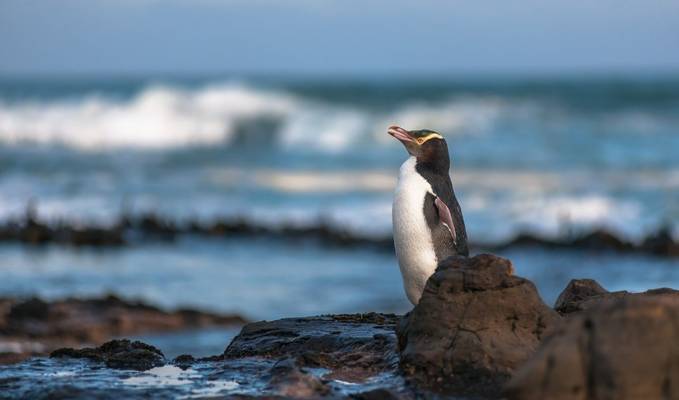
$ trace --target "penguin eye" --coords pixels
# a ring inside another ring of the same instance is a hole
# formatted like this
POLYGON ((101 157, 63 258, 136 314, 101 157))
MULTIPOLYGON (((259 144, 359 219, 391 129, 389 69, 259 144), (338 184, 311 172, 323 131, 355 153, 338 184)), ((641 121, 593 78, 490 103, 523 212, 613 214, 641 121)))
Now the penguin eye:
POLYGON ((416 140, 419 145, 422 145, 424 142, 425 141, 424 138, 417 138, 416 140))

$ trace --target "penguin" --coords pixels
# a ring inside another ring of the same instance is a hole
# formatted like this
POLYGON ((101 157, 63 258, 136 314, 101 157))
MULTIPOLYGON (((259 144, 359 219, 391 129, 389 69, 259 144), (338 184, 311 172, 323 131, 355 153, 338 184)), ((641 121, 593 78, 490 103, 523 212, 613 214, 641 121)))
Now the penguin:
POLYGON ((440 133, 427 129, 409 131, 397 126, 391 126, 387 132, 402 143, 410 156, 401 166, 393 200, 392 215, 394 243, 406 294, 412 305, 418 303, 428 279, 436 270, 438 263, 452 256, 469 256, 466 230, 460 206, 456 198, 449 174, 450 160, 446 141, 440 133))

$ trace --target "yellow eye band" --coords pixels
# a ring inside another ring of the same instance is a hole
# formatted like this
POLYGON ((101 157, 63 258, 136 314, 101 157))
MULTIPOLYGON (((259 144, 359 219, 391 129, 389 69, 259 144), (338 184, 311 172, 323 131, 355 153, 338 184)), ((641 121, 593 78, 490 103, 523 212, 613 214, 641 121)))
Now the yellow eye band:
POLYGON ((443 138, 440 134, 436 133, 431 133, 427 135, 422 137, 417 138, 416 141, 420 146, 429 140, 435 138, 439 139, 443 139, 443 138))

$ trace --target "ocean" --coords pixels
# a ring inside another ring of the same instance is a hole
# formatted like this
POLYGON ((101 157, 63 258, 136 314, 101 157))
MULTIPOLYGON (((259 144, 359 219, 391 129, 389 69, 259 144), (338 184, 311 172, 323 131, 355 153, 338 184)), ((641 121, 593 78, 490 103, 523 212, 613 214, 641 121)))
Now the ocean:
MULTIPOLYGON (((3 78, 0 82, 0 222, 21 217, 32 202, 40 219, 54 223, 111 225, 123 214, 153 214, 172 221, 236 219, 262 227, 332 227, 364 238, 388 238, 391 233, 391 201, 399 166, 407 158, 403 147, 386 133, 388 125, 439 130, 447 139, 452 159, 451 177, 465 217, 469 237, 472 243, 500 244, 525 231, 551 239, 602 228, 634 243, 665 226, 679 239, 679 77, 667 77, 459 78, 318 79, 314 80, 215 77, 193 78, 3 78)), ((214 238, 185 235, 172 242, 136 242, 120 247, 33 246, 11 242, 0 243, 0 296, 96 296, 111 292, 168 308, 193 306, 216 311, 240 313, 253 320, 343 312, 379 311, 402 313, 409 310, 393 252, 363 246, 332 246, 314 240, 259 236, 214 238)), ((499 252, 513 261, 518 274, 534 280, 544 299, 551 304, 571 278, 595 278, 609 290, 643 290, 661 286, 679 287, 679 262, 677 258, 575 249, 508 248, 499 252)))

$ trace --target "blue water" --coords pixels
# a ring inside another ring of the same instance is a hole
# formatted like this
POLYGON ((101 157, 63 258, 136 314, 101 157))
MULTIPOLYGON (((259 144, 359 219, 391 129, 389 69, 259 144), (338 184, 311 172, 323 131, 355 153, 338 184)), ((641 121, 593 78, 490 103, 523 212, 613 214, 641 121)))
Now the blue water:
MULTIPOLYGON (((172 220, 237 216, 265 225, 295 224, 305 226, 327 223, 365 235, 388 238, 391 228, 391 198, 398 167, 406 158, 402 146, 385 133, 390 124, 439 130, 447 137, 453 161, 451 173, 472 242, 498 242, 526 229, 551 237, 603 226, 634 242, 665 224, 679 235, 679 79, 675 77, 642 78, 474 79, 347 81, 153 77, 149 78, 41 79, 0 79, 0 221, 21 215, 30 199, 35 201, 41 219, 109 224, 122 212, 153 212, 172 220)), ((0 245, 0 295, 40 295, 51 298, 112 292, 128 297, 139 297, 164 307, 193 306, 219 311, 238 312, 253 319, 338 312, 370 311, 405 312, 408 308, 393 254, 368 248, 332 249, 313 242, 260 239, 208 240, 188 237, 173 243, 144 243, 118 249, 77 249, 55 246, 37 248, 6 244, 0 245)), ((639 256, 516 249, 504 254, 514 260, 518 273, 535 280, 545 300, 551 304, 571 277, 593 277, 610 290, 641 290, 661 286, 679 286, 679 265, 676 260, 639 256)))

